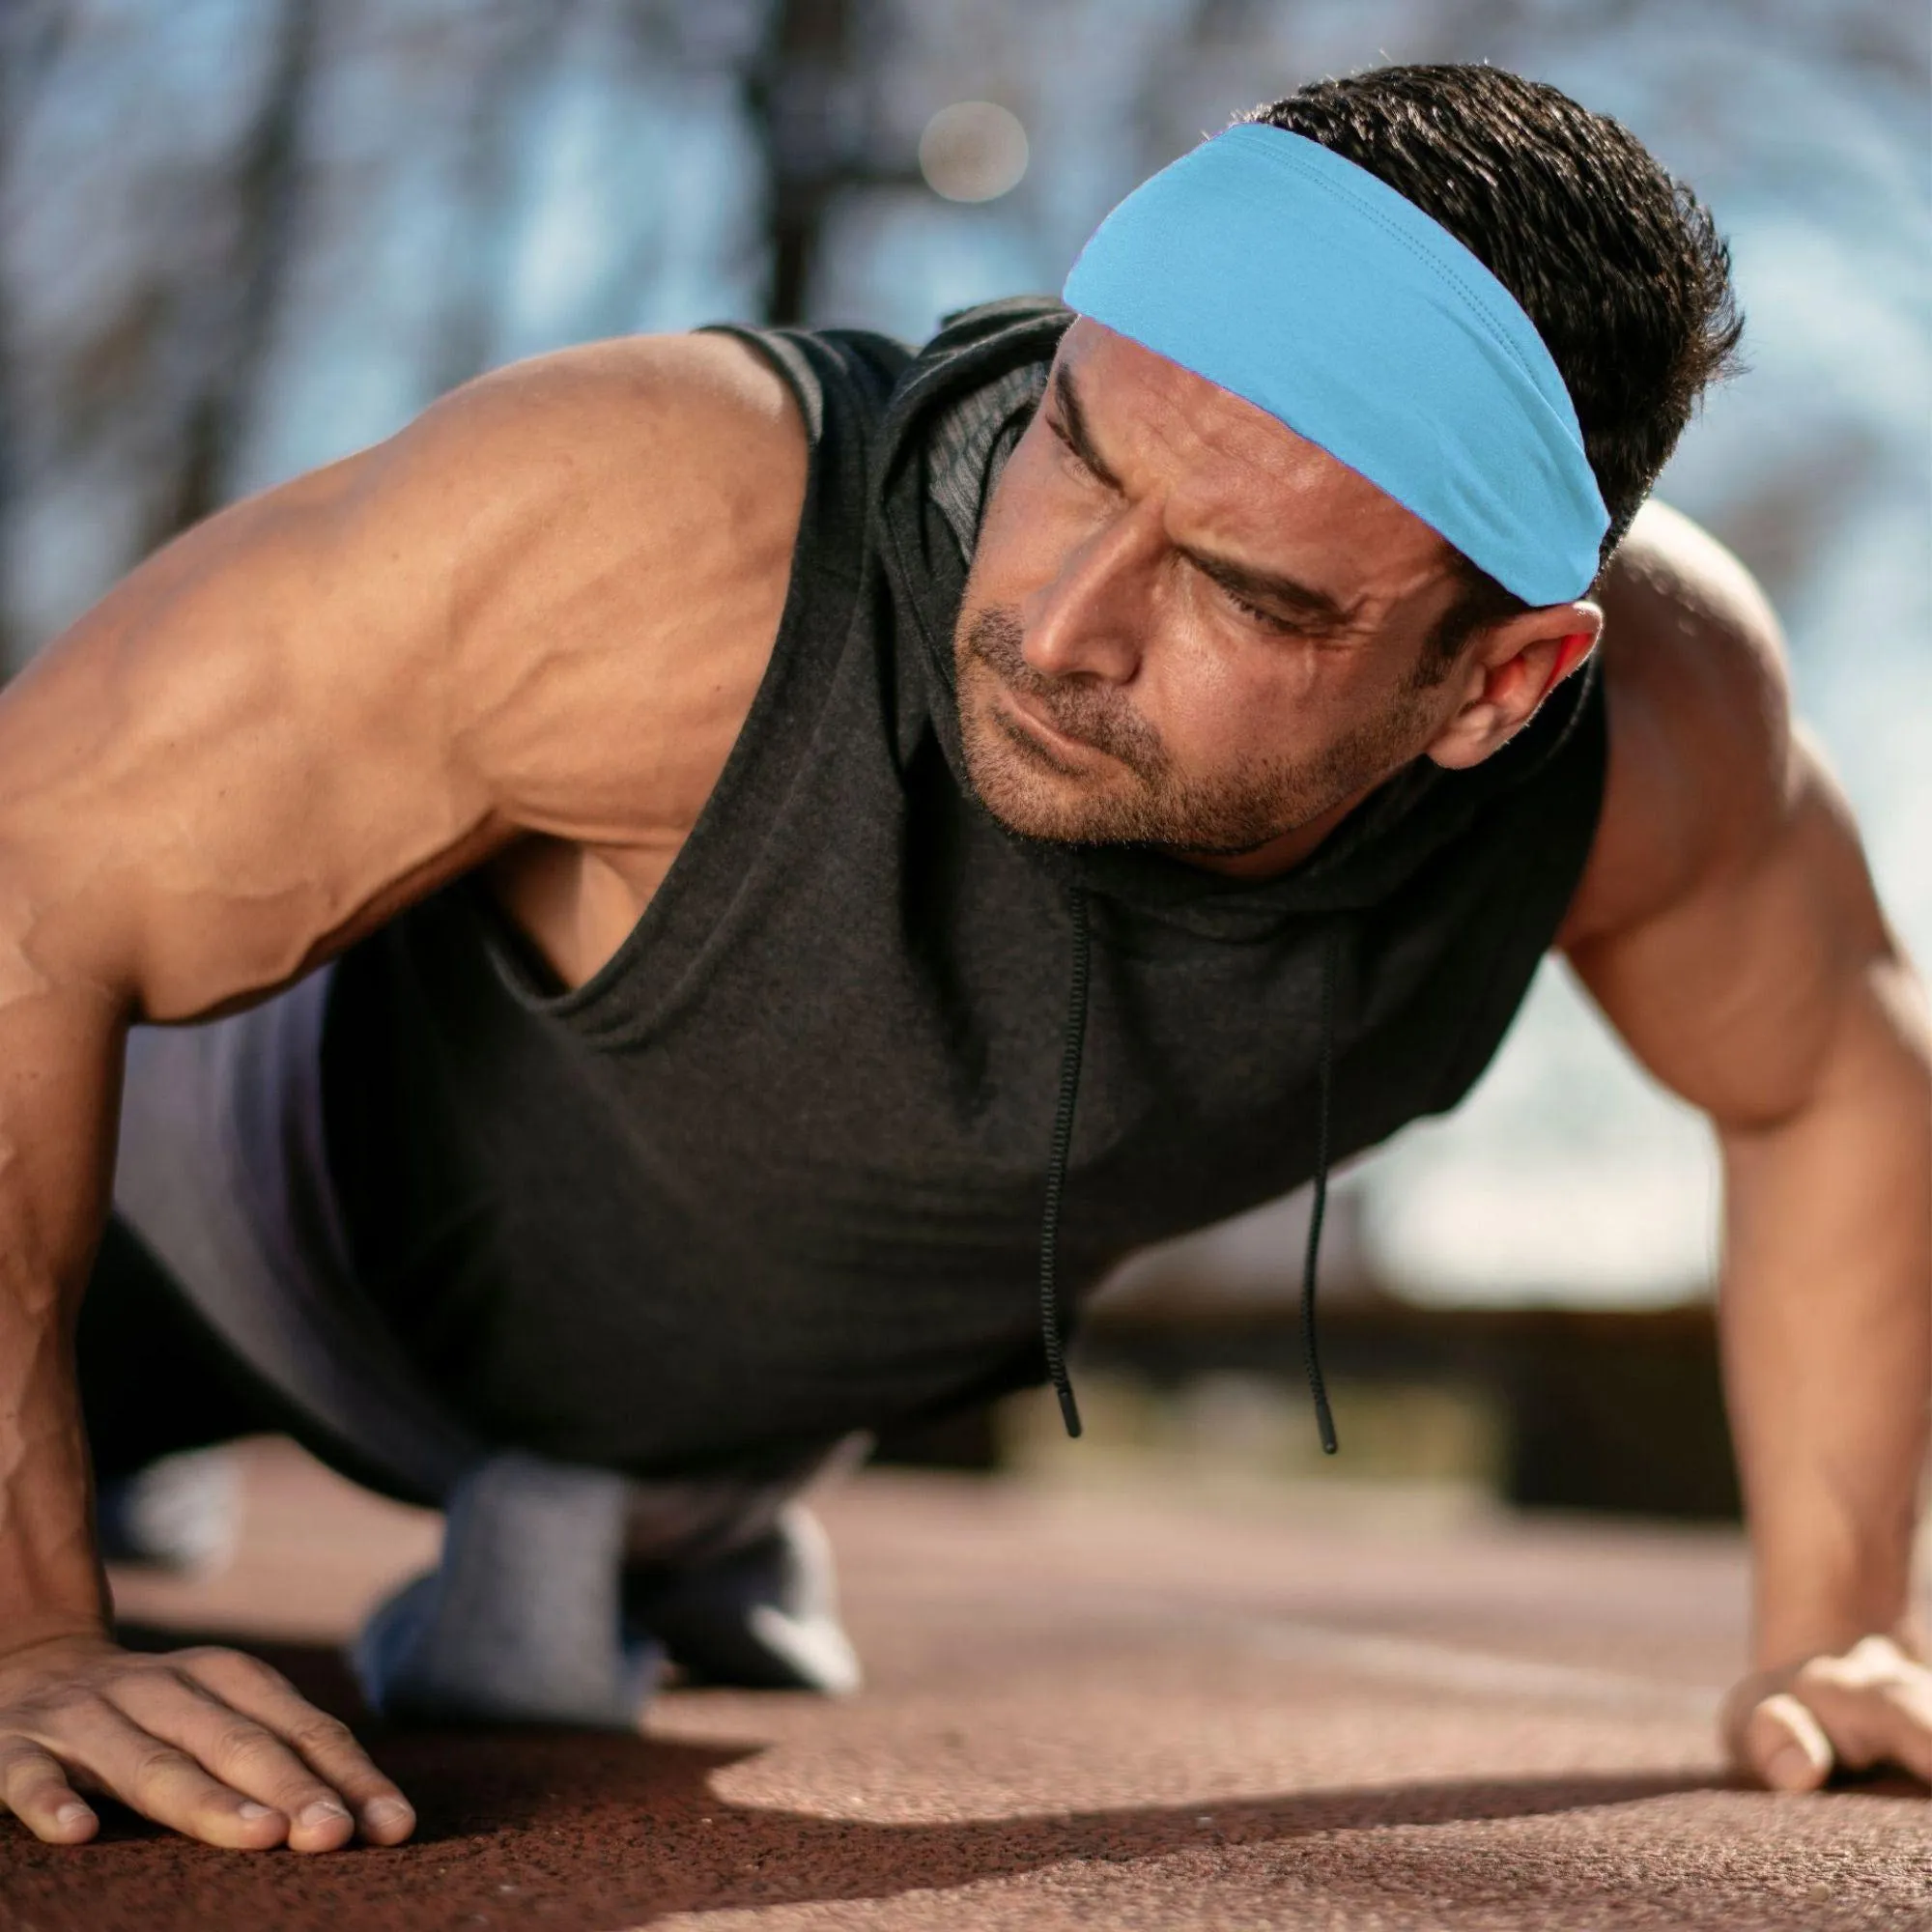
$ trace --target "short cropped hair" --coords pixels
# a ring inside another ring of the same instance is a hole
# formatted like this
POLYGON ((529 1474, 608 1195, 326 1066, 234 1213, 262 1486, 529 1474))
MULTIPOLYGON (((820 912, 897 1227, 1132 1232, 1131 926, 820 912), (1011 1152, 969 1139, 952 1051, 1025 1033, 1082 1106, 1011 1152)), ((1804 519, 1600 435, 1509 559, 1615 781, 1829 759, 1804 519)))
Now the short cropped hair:
MULTIPOLYGON (((1569 389, 1610 524, 1601 546, 1596 586, 1708 384, 1745 370, 1737 350, 1745 327, 1730 278, 1730 250, 1691 189, 1669 174, 1621 123, 1585 108, 1555 88, 1486 64, 1393 65, 1317 82, 1236 118, 1300 134, 1368 170, 1434 218, 1479 257, 1530 316, 1569 389)), ((1462 594, 1432 635, 1423 667, 1439 676, 1474 631, 1531 608, 1450 546, 1462 594)))

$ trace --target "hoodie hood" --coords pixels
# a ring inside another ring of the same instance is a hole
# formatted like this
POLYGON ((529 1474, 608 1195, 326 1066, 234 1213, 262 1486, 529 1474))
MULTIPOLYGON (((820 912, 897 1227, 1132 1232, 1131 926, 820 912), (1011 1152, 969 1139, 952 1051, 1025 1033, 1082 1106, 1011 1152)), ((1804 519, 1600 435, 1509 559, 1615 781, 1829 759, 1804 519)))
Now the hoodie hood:
MULTIPOLYGON (((962 793, 974 797, 958 726, 953 638, 979 527, 1003 468, 1041 399, 1052 357, 1074 313, 1053 299, 1021 297, 953 315, 899 376, 881 431, 875 503, 880 550, 902 640, 899 703, 902 756, 929 726, 962 793)), ((1452 773, 1422 757, 1386 779, 1301 864, 1271 881, 1237 881, 1142 847, 1067 845, 1006 835, 1065 884, 1210 937, 1262 936, 1296 916, 1352 911, 1376 904, 1467 829, 1481 808, 1525 782, 1558 753, 1585 709, 1597 675, 1595 660, 1558 688, 1516 738, 1477 767, 1452 773)))

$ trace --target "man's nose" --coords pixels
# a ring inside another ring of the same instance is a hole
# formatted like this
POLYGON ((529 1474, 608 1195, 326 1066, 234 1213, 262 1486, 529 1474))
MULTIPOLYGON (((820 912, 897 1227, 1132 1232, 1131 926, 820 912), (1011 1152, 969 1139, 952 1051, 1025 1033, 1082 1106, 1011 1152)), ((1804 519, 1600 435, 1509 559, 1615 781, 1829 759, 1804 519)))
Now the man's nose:
POLYGON ((1094 675, 1119 684, 1129 680, 1139 668, 1151 603, 1152 579, 1160 542, 1158 518, 1147 514, 1148 506, 1134 505, 1108 520, 1066 552, 1056 576, 1022 601, 1020 612, 1025 631, 1024 657, 1034 669, 1049 676, 1094 675))

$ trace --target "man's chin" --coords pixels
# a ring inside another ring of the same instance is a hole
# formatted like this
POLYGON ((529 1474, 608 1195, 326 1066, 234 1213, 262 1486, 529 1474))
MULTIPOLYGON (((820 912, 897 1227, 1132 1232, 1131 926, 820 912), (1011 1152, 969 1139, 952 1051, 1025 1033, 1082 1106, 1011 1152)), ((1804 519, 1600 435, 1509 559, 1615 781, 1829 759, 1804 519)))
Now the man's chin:
POLYGON ((1040 789, 1032 785, 1011 783, 1007 775, 983 777, 976 771, 973 775, 974 789, 982 807, 1005 830, 1022 838, 1057 844, 1085 844, 1097 842, 1091 830, 1091 814, 1070 810, 1040 795, 1040 789))
POLYGON ((980 806, 1009 834, 1026 841, 1062 847, 1133 849, 1217 868, 1237 867, 1293 836, 1299 827, 1232 822, 1210 828, 1200 823, 1160 825, 1139 801, 1098 795, 1090 787, 1018 769, 1001 753, 976 758, 969 745, 966 769, 980 806))
POLYGON ((973 743, 970 735, 966 747, 966 768, 974 792, 984 809, 1004 829, 1020 838, 1045 843, 1075 845, 1121 842, 1102 828, 1109 813, 1066 776, 1036 768, 1031 759, 1023 769, 1018 752, 1002 742, 996 749, 973 743))
POLYGON ((970 718, 962 707, 961 733, 968 780, 980 804, 1008 832, 1020 838, 1054 846, 1140 849, 1209 864, 1246 858, 1281 838, 1283 828, 1231 817, 1212 825, 1169 812, 1165 819, 1146 793, 1132 788, 1139 782, 1117 759, 1107 758, 1095 772, 1075 772, 1063 767, 1042 745, 983 713, 970 718))

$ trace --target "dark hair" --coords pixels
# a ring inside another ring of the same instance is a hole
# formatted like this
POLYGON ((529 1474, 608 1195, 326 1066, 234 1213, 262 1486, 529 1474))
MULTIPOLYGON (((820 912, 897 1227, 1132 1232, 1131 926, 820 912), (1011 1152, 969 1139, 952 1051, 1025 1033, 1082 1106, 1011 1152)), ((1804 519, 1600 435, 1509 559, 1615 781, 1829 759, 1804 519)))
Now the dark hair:
MULTIPOLYGON (((1373 173, 1437 221, 1482 260, 1532 320, 1569 389, 1610 524, 1601 546, 1597 583, 1708 384, 1744 371, 1736 350, 1745 326, 1730 281, 1730 252, 1702 204, 1618 122, 1586 109, 1555 88, 1485 64, 1395 65, 1320 81, 1237 118, 1303 135, 1373 173)), ((1463 591, 1433 633, 1423 665, 1439 676, 1474 631, 1533 608, 1447 545, 1463 591)))

